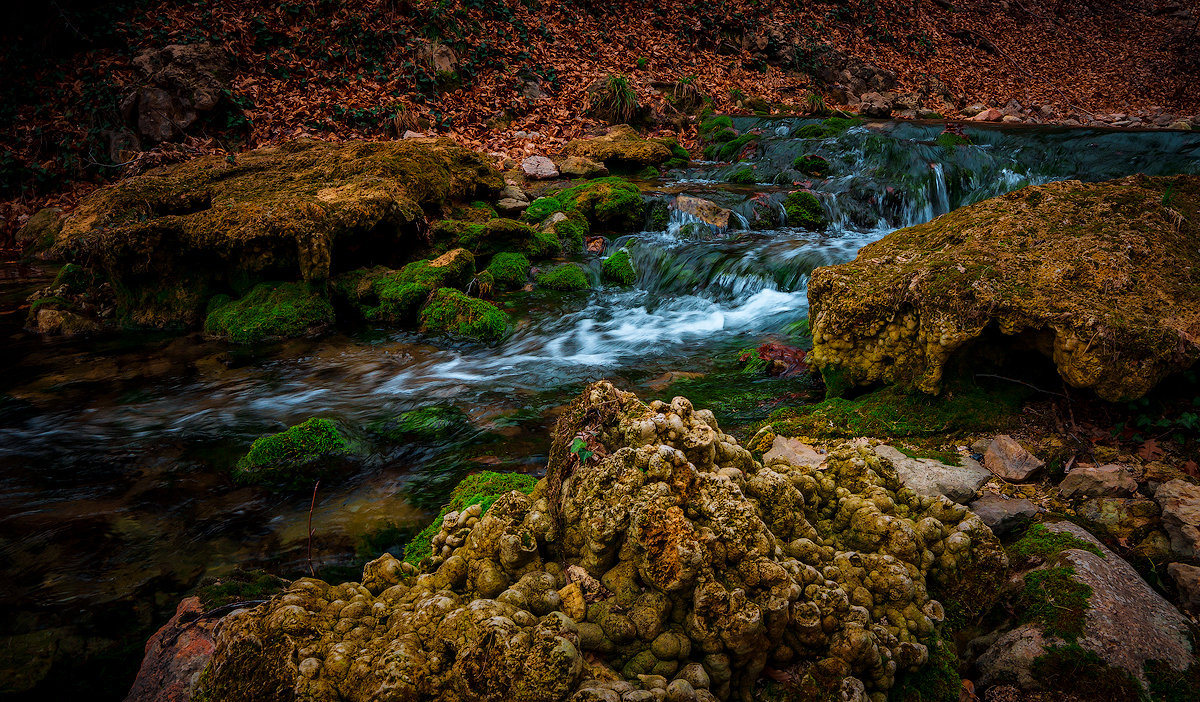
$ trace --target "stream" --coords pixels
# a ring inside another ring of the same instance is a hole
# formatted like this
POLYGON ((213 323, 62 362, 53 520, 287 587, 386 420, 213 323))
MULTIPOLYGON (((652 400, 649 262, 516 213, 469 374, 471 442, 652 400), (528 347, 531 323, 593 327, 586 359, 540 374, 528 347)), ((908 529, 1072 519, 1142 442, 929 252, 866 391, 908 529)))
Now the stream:
MULTIPOLYGON (((278 493, 233 482, 228 470, 254 439, 317 415, 335 417, 356 426, 418 407, 439 406, 461 409, 468 423, 445 442, 396 448, 359 475, 319 486, 312 512, 312 569, 329 577, 353 577, 354 569, 384 550, 398 551, 408 530, 424 526, 456 480, 473 469, 543 471, 555 414, 587 382, 608 377, 646 399, 676 395, 663 379, 682 373, 760 383, 736 372, 738 350, 787 337, 789 326, 807 316, 806 283, 811 269, 852 259, 860 248, 894 230, 1024 186, 1065 179, 1100 181, 1131 174, 1200 173, 1200 133, 988 126, 964 129, 974 145, 943 147, 936 143, 942 123, 876 122, 824 140, 792 136, 811 120, 736 118, 735 128, 761 132, 756 155, 736 165, 701 162, 640 185, 647 200, 669 202, 680 193, 708 199, 734 212, 729 230, 715 230, 674 209, 664 227, 618 238, 609 247, 628 246, 639 278, 631 289, 600 286, 598 256, 584 262, 596 286, 588 293, 507 294, 496 299, 514 321, 514 333, 498 347, 440 343, 414 334, 367 328, 247 350, 207 341, 198 335, 138 334, 93 341, 42 341, 21 331, 27 295, 53 278, 53 267, 12 262, 0 264, 0 493, 0 700, 90 699, 119 701, 131 685, 147 636, 173 613, 179 598, 205 578, 256 567, 290 578, 308 574, 308 523, 313 494, 278 493), (800 183, 816 192, 832 225, 822 233, 783 226, 782 199, 800 183), (827 159, 830 177, 810 180, 789 170, 793 159, 812 152, 827 159), (760 184, 733 185, 733 173, 751 166, 760 184)), ((803 380, 764 385, 770 393, 807 397, 803 380)), ((741 427, 766 416, 766 407, 727 420, 741 427)))

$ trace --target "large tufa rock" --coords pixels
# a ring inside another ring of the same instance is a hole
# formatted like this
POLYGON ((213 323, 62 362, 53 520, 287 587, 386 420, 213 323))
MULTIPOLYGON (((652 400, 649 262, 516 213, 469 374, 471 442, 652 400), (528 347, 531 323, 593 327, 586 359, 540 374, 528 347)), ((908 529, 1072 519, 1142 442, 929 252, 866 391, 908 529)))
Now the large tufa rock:
POLYGON ((814 270, 809 289, 814 338, 813 362, 825 372, 839 374, 851 383, 893 382, 934 394, 941 390, 944 368, 953 357, 967 358, 969 347, 990 329, 988 344, 1032 348, 1053 359, 1061 376, 1072 386, 1091 389, 1108 401, 1140 397, 1168 374, 1188 368, 1200 357, 1200 272, 1200 175, 1156 178, 1133 176, 1103 183, 1062 182, 1027 188, 960 209, 922 225, 901 229, 862 249, 854 262, 814 270))
POLYGON ((597 162, 601 162, 609 169, 615 171, 635 171, 650 166, 658 166, 671 158, 672 154, 669 147, 661 143, 644 139, 629 125, 618 125, 610 128, 604 136, 587 139, 571 141, 563 148, 564 156, 580 156, 597 162))
POLYGON ((135 126, 138 134, 151 144, 179 137, 199 118, 199 114, 215 108, 227 90, 231 69, 228 56, 221 48, 208 44, 170 45, 160 49, 150 49, 138 55, 132 62, 144 81, 141 86, 122 101, 121 108, 127 122, 135 126))
POLYGON ((485 511, 481 505, 445 513, 415 578, 401 577, 405 567, 385 559, 367 566, 363 585, 302 579, 264 605, 225 620, 199 695, 225 701, 302 698, 313 702, 436 699, 451 702, 486 700, 748 700, 767 664, 811 681, 816 676, 858 700, 884 695, 900 671, 920 668, 929 657, 925 644, 944 610, 926 588, 952 585, 959 574, 982 583, 991 597, 1007 563, 996 541, 981 521, 942 497, 921 497, 903 487, 891 466, 864 446, 833 446, 823 466, 793 465, 780 456, 764 467, 718 426, 713 415, 682 398, 646 405, 606 382, 593 383, 566 411, 555 430, 547 476, 529 493, 505 492, 485 511))
POLYGON ((87 196, 63 223, 51 252, 58 257, 81 262, 117 291, 117 317, 127 326, 159 328, 197 323, 213 290, 247 288, 257 280, 303 280, 320 284, 334 272, 365 265, 402 263, 425 244, 426 211, 439 213, 452 202, 491 197, 504 183, 485 158, 442 138, 385 142, 332 144, 304 141, 227 156, 203 157, 131 178, 87 196))

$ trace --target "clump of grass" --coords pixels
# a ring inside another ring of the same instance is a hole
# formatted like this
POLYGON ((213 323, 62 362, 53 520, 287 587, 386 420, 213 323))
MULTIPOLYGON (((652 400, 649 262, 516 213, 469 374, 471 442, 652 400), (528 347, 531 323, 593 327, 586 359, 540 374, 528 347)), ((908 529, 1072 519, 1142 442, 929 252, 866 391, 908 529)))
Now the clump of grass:
POLYGON ((627 124, 635 120, 640 108, 636 93, 632 87, 628 78, 623 75, 614 73, 608 75, 601 86, 590 94, 587 114, 611 124, 627 124))

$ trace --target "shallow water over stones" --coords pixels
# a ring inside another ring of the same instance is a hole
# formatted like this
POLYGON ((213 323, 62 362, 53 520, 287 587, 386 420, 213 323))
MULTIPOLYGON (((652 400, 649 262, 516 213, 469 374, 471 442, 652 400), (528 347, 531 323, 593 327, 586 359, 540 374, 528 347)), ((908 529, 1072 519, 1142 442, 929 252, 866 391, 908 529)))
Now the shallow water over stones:
MULTIPOLYGON (((286 576, 306 575, 310 494, 281 494, 234 484, 227 470, 254 438, 320 414, 358 425, 417 406, 452 405, 465 411, 471 426, 447 441, 407 446, 381 457, 370 471, 319 487, 313 515, 313 567, 335 579, 403 539, 403 527, 421 526, 458 476, 481 467, 538 472, 543 468, 555 411, 587 382, 608 377, 649 397, 670 398, 672 391, 646 389, 666 373, 727 373, 738 348, 756 346, 806 315, 805 285, 811 268, 852 259, 860 247, 903 225, 919 223, 957 207, 1033 183, 1068 178, 1102 180, 1132 173, 1200 172, 1200 135, 1174 132, 966 128, 974 146, 938 146, 939 123, 869 124, 826 139, 794 139, 800 120, 737 119, 737 129, 762 131, 757 152, 745 164, 698 164, 642 186, 646 198, 667 201, 682 193, 708 199, 733 211, 728 231, 715 231, 675 212, 666 224, 607 244, 630 249, 639 280, 631 289, 599 287, 599 257, 583 262, 597 287, 586 293, 511 294, 497 299, 514 320, 514 334, 497 347, 443 344, 407 333, 365 329, 256 349, 240 349, 190 336, 140 335, 85 342, 44 342, 20 333, 25 297, 54 274, 51 267, 0 264, 0 368, 0 569, 6 585, 0 593, 0 631, 17 661, 37 661, 16 683, 0 683, 0 699, 54 699, 87 675, 94 699, 120 699, 129 686, 147 634, 171 614, 179 596, 206 575, 226 573, 236 567, 261 567, 286 576), (799 182, 811 186, 833 224, 821 233, 783 226, 782 200, 799 182), (790 170, 794 158, 816 152, 832 165, 829 179, 809 179, 790 170), (730 185, 733 172, 751 166, 760 185, 730 185)), ((772 381, 772 393, 804 393, 801 381, 772 381)))

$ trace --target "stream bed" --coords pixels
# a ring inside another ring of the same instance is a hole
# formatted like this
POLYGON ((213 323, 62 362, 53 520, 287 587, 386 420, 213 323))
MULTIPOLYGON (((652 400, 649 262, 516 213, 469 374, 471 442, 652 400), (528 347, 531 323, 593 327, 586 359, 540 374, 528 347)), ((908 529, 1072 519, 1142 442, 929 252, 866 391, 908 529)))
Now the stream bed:
MULTIPOLYGON (((826 139, 798 139, 796 131, 811 120, 738 118, 736 129, 761 133, 755 156, 739 164, 698 163, 641 186, 648 200, 668 202, 681 193, 711 200, 735 213, 727 230, 715 230, 680 212, 608 245, 629 247, 639 279, 632 288, 602 287, 597 256, 584 263, 597 286, 588 293, 508 295, 496 299, 514 321, 514 333, 499 346, 450 345, 409 333, 367 328, 253 349, 239 349, 191 335, 138 334, 93 341, 42 341, 21 331, 27 295, 53 278, 55 269, 37 264, 0 264, 0 519, 0 700, 96 699, 121 700, 132 681, 147 636, 172 614, 179 598, 206 577, 259 567, 288 578, 308 574, 310 568, 329 577, 351 577, 363 561, 402 544, 408 530, 424 526, 456 480, 473 469, 543 471, 555 414, 586 383, 607 377, 647 399, 681 393, 666 381, 696 373, 737 383, 762 383, 764 395, 811 401, 812 385, 802 380, 757 380, 736 374, 738 350, 788 336, 790 326, 807 316, 806 283, 811 269, 852 259, 860 248, 894 230, 1024 186, 1063 179, 1104 180, 1134 174, 1200 173, 1200 133, 1047 128, 966 127, 970 146, 939 146, 940 123, 872 123, 826 139), (432 406, 457 408, 465 418, 464 428, 443 441, 399 447, 356 476, 299 495, 237 485, 228 470, 255 438, 315 416, 335 417, 357 427, 407 410, 432 406), (833 225, 820 233, 783 226, 782 199, 800 184, 816 192, 833 225), (832 167, 828 179, 809 179, 790 170, 794 158, 812 152, 832 167), (749 167, 760 183, 734 186, 729 179, 749 167), (310 516, 313 531, 311 564, 308 558, 310 516)), ((767 416, 771 403, 718 420, 737 428, 767 416)))

